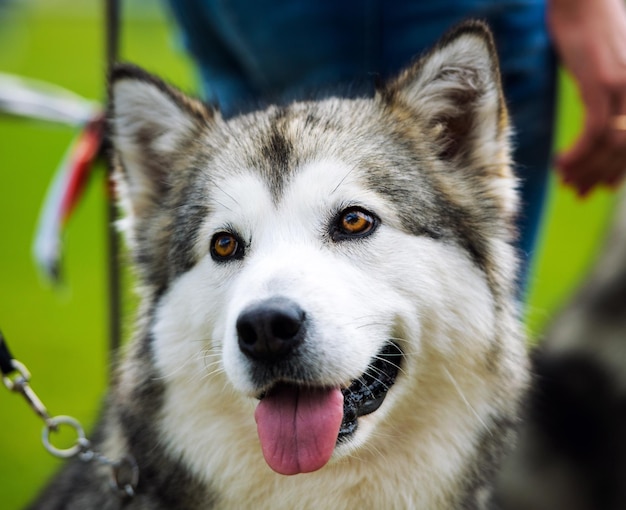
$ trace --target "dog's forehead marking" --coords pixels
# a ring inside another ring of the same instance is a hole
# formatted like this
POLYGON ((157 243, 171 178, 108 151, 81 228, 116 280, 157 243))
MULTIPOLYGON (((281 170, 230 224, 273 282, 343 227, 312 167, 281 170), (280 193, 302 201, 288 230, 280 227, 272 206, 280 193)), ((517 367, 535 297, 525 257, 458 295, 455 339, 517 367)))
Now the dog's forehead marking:
POLYGON ((348 164, 338 159, 324 158, 303 165, 295 172, 292 179, 285 188, 283 196, 278 204, 278 209, 290 210, 297 207, 311 209, 318 207, 332 208, 341 205, 360 205, 386 209, 385 202, 379 194, 369 188, 364 170, 355 165, 348 164))
POLYGON ((337 159, 325 158, 309 162, 294 170, 290 179, 285 181, 281 196, 276 197, 272 184, 263 179, 262 175, 253 169, 226 176, 214 182, 209 193, 212 214, 208 222, 212 230, 229 227, 244 229, 243 234, 259 235, 266 228, 274 230, 284 226, 290 229, 307 225, 315 228, 319 225, 319 221, 328 219, 329 215, 338 212, 337 208, 358 205, 373 208, 377 213, 392 217, 392 207, 377 193, 367 188, 366 181, 362 169, 347 164, 337 159))

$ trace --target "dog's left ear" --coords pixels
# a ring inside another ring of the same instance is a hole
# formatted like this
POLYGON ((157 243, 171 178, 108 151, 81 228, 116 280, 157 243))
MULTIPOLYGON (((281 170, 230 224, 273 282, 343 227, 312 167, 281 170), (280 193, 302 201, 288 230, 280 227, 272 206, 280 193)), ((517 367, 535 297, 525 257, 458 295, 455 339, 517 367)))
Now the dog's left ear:
POLYGON ((130 64, 118 64, 113 70, 109 79, 109 129, 117 171, 117 180, 121 203, 129 219, 140 220, 150 216, 163 202, 172 186, 177 180, 176 173, 181 171, 177 164, 190 144, 200 139, 202 133, 214 124, 216 113, 201 102, 187 96, 178 90, 140 68, 130 64))
POLYGON ((481 160, 508 164, 508 118, 501 88, 501 81, 495 47, 490 30, 483 22, 469 21, 458 26, 445 35, 433 49, 380 90, 381 99, 389 106, 404 117, 422 130, 426 129, 430 139, 437 139, 439 156, 446 160, 455 160, 472 166, 481 160))

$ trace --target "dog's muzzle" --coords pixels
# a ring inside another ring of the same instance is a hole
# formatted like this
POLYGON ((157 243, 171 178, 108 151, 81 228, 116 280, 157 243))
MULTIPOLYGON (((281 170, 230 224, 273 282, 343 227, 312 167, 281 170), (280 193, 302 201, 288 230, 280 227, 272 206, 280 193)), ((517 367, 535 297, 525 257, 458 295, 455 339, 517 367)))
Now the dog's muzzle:
POLYGON ((282 474, 293 474, 314 471, 324 466, 331 457, 336 445, 348 439, 358 429, 358 418, 375 412, 382 404, 400 369, 402 351, 394 342, 387 343, 372 360, 365 372, 346 388, 327 388, 314 385, 314 378, 297 358, 304 346, 307 328, 307 314, 294 302, 284 297, 276 297, 250 306, 241 313, 236 324, 240 351, 251 361, 251 377, 257 380, 259 387, 269 387, 260 397, 255 416, 264 457, 271 468, 282 474))

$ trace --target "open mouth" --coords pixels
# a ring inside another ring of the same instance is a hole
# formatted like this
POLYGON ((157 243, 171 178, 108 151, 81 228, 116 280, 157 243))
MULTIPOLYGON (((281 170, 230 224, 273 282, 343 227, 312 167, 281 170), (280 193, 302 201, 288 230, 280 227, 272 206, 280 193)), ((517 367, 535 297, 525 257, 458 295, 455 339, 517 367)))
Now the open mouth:
POLYGON ((399 372, 402 353, 398 346, 393 343, 388 343, 379 353, 370 365, 362 377, 353 381, 349 388, 341 389, 344 397, 343 416, 338 438, 338 443, 346 439, 356 431, 359 417, 373 413, 382 405, 388 391, 394 383, 399 372))
POLYGON ((321 468, 329 461, 336 446, 350 437, 358 429, 358 418, 376 411, 382 404, 390 388, 394 384, 400 368, 402 352, 396 344, 388 343, 374 358, 362 376, 352 382, 349 387, 342 389, 338 388, 310 387, 289 383, 279 383, 262 396, 255 412, 258 433, 264 457, 268 465, 276 472, 288 475, 314 471, 321 468))

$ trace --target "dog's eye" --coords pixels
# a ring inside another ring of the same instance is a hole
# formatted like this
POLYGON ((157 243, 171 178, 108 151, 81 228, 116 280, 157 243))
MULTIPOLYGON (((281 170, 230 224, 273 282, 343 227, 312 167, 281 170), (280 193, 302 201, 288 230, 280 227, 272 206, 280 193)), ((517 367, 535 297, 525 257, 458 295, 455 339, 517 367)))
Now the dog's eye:
POLYGON ((219 232, 214 235, 211 242, 211 255, 214 260, 219 261, 242 258, 243 253, 242 245, 239 240, 234 234, 226 232, 219 232))
POLYGON ((372 233, 378 224, 377 218, 372 214, 360 208, 352 207, 341 212, 338 216, 333 229, 332 234, 333 240, 340 240, 346 238, 363 237, 372 233))

